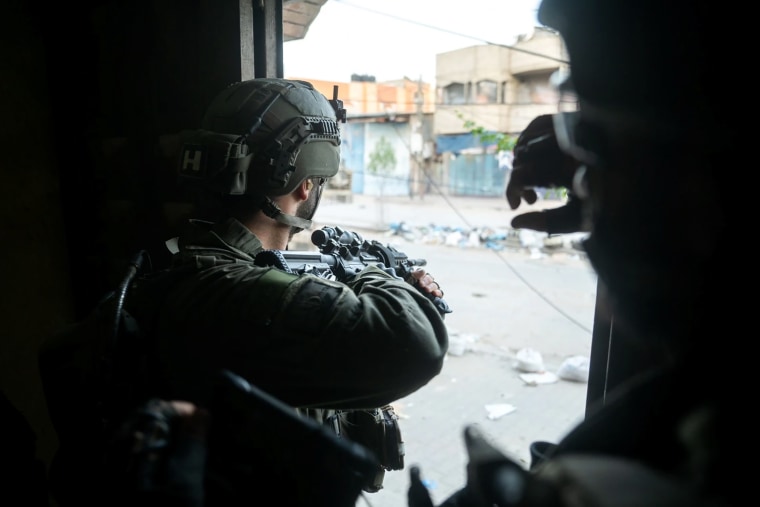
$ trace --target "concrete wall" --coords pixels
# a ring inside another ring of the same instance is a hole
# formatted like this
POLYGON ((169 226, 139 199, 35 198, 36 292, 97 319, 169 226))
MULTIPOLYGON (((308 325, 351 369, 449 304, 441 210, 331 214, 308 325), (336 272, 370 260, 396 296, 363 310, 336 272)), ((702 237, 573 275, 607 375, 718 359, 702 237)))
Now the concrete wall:
POLYGON ((559 60, 564 59, 564 45, 557 34, 548 30, 537 28, 533 34, 523 37, 514 44, 514 49, 505 46, 491 45, 473 46, 439 54, 436 58, 436 88, 437 100, 434 118, 434 129, 436 136, 466 132, 464 123, 467 119, 488 130, 517 135, 527 126, 528 122, 538 114, 556 111, 556 102, 546 98, 544 91, 550 89, 549 78, 552 72, 566 65, 559 60), (498 87, 497 103, 483 103, 476 94, 477 83, 486 80, 495 82, 498 87), (465 89, 464 103, 449 104, 444 100, 446 87, 454 83, 462 84, 465 89))
POLYGON ((182 198, 168 190, 175 174, 172 140, 180 129, 198 127, 208 103, 219 90, 253 72, 253 63, 243 58, 240 25, 254 26, 237 0, 163 0, 154 2, 51 3, 9 2, 0 18, 0 63, 3 75, 0 107, 3 111, 0 164, 4 180, 0 188, 0 218, 3 229, 0 269, 3 291, 0 303, 3 330, 0 334, 0 388, 30 424, 37 439, 38 456, 48 464, 58 443, 48 417, 37 366, 39 344, 65 325, 83 317, 123 273, 125 260, 141 247, 152 246, 172 236, 171 223, 184 212, 182 198))

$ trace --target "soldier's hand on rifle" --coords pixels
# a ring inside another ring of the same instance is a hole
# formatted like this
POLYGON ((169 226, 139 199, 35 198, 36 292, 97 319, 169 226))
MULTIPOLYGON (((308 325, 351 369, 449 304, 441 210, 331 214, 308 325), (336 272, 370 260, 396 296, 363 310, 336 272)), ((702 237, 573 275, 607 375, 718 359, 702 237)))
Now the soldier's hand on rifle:
POLYGON ((439 283, 435 281, 434 277, 427 272, 423 268, 419 268, 412 271, 407 279, 407 281, 418 288, 422 292, 430 295, 434 298, 443 298, 444 293, 439 283))
POLYGON ((536 203, 537 197, 534 187, 558 188, 563 187, 568 190, 568 200, 565 205, 557 208, 525 213, 514 217, 511 224, 515 228, 525 228, 548 233, 563 233, 584 231, 581 202, 572 193, 573 180, 580 165, 576 160, 562 151, 559 146, 555 134, 552 115, 547 114, 536 117, 520 135, 513 151, 514 155, 513 167, 505 194, 511 210, 517 209, 523 200, 530 204, 536 203))
POLYGON ((203 507, 204 481, 207 452, 206 438, 211 418, 206 410, 188 402, 151 399, 142 406, 125 422, 118 432, 111 450, 109 461, 116 476, 115 484, 125 506, 151 505, 168 505, 176 507, 203 507))

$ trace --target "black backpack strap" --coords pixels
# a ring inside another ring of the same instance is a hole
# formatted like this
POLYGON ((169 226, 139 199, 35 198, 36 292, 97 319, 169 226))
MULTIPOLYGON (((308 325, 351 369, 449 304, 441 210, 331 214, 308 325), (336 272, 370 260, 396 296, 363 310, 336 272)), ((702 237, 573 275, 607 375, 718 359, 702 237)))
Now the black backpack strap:
POLYGON ((263 250, 255 256, 254 263, 257 266, 273 266, 289 273, 293 273, 282 253, 280 250, 271 249, 269 250, 263 250))
POLYGON ((113 309, 111 330, 105 345, 104 359, 107 363, 113 364, 115 352, 118 348, 122 329, 125 324, 132 326, 135 324, 130 322, 125 322, 124 313, 124 304, 130 287, 137 276, 143 274, 144 266, 150 266, 150 259, 147 250, 141 250, 132 257, 128 263, 126 272, 113 295, 115 299, 113 309))
POLYGON ((49 471, 51 492, 60 503, 83 504, 90 498, 98 498, 93 484, 97 483, 104 464, 104 451, 115 425, 121 422, 124 411, 132 409, 136 387, 132 382, 139 378, 139 365, 134 359, 140 351, 141 337, 139 326, 123 307, 132 282, 151 265, 147 251, 140 251, 130 259, 125 273, 117 288, 104 296, 87 317, 66 327, 44 341, 38 354, 38 364, 49 415, 59 439, 59 447, 49 471))

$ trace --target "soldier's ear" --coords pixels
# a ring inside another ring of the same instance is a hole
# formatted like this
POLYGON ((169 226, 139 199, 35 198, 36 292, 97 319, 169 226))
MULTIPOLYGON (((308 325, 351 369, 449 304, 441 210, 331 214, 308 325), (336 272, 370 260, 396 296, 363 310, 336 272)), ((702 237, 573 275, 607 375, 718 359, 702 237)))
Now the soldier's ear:
POLYGON ((300 200, 305 200, 309 197, 309 192, 314 188, 314 182, 310 179, 308 179, 303 181, 300 185, 297 186, 294 192, 300 200))

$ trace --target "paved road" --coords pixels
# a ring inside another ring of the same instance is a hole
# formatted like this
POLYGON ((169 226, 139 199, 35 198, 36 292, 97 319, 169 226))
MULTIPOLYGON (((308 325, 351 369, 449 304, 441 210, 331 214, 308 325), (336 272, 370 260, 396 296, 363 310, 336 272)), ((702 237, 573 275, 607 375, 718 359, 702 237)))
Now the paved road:
MULTIPOLYGON (((540 353, 546 370, 554 373, 568 356, 589 356, 596 281, 583 260, 549 257, 534 259, 483 250, 465 250, 442 246, 421 248, 410 245, 408 251, 428 259, 431 272, 439 273, 446 292, 446 299, 454 311, 447 318, 452 344, 441 374, 423 388, 395 404, 400 414, 407 455, 406 465, 419 464, 430 485, 434 500, 440 502, 463 485, 466 461, 462 432, 466 424, 477 423, 501 449, 528 466, 528 444, 535 440, 556 440, 580 418, 585 407, 586 384, 561 380, 551 384, 529 385, 520 378, 521 372, 514 367, 517 352, 527 346, 540 353), (507 403, 516 410, 495 420, 489 419, 487 406, 507 403)), ((369 497, 372 507, 406 506, 407 471, 387 473, 384 490, 369 497)))
POLYGON ((589 356, 596 286, 596 278, 581 252, 565 247, 547 252, 542 246, 540 235, 525 240, 526 246, 494 250, 467 240, 451 241, 419 232, 432 230, 431 224, 446 230, 505 230, 513 213, 500 198, 429 198, 421 202, 401 198, 385 199, 382 213, 387 224, 404 220, 415 233, 404 237, 388 234, 378 220, 377 199, 358 195, 351 203, 323 202, 314 225, 337 225, 361 232, 366 238, 391 243, 412 258, 426 258, 426 268, 440 280, 453 312, 446 317, 452 344, 441 374, 420 390, 394 404, 400 416, 406 449, 406 470, 386 473, 384 490, 359 499, 357 506, 407 507, 408 469, 413 463, 420 466, 435 503, 439 503, 465 484, 466 453, 461 432, 467 424, 477 424, 498 447, 528 467, 528 446, 533 440, 557 440, 581 418, 585 407, 586 383, 560 379, 550 384, 528 385, 514 366, 517 352, 528 347, 540 354, 547 372, 556 373, 563 361, 570 356, 589 356), (489 418, 489 409, 509 405, 515 410, 498 418, 489 418))

